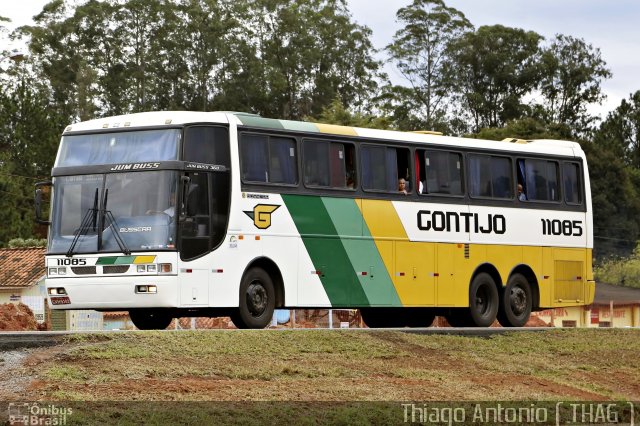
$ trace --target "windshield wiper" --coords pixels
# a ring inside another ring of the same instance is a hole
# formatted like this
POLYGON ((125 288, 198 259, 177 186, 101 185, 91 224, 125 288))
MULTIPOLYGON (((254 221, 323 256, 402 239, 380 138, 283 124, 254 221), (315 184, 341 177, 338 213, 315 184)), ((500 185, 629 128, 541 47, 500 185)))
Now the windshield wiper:
POLYGON ((95 192, 93 208, 88 209, 84 216, 80 226, 74 235, 74 238, 71 244, 69 249, 66 254, 67 257, 72 257, 75 247, 79 240, 80 236, 84 235, 91 227, 95 233, 96 229, 98 208, 98 188, 96 188, 95 192))
MULTIPOLYGON (((101 211, 101 215, 100 219, 101 223, 101 230, 104 230, 106 227, 111 226, 113 235, 121 251, 126 255, 130 255, 131 252, 122 238, 119 231, 119 227, 111 211, 106 209, 108 198, 108 189, 106 189, 104 197, 103 208, 101 211), (106 224, 105 222, 105 218, 107 219, 106 224), (104 224, 104 228, 103 229, 102 224, 104 224)), ((98 238, 98 248, 100 251, 102 244, 102 231, 101 231, 98 238)))

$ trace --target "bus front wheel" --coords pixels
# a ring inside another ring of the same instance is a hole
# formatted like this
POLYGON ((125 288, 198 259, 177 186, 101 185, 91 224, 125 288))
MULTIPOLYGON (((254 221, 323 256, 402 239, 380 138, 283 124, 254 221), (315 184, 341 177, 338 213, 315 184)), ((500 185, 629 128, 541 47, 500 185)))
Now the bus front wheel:
POLYGON ((136 328, 140 330, 162 330, 168 327, 173 319, 173 316, 168 312, 162 310, 146 309, 137 309, 135 310, 130 310, 129 313, 130 318, 136 328))
POLYGON ((498 313, 498 320, 503 327, 521 327, 525 325, 529 319, 532 309, 532 293, 530 284, 524 276, 520 274, 514 274, 508 281, 506 287, 502 290, 501 295, 500 307, 498 313))
POLYGON ((275 293, 273 281, 267 272, 260 268, 255 267, 248 270, 243 277, 240 288, 239 306, 237 310, 231 317, 234 324, 241 329, 261 329, 266 327, 272 319, 275 307, 275 293))

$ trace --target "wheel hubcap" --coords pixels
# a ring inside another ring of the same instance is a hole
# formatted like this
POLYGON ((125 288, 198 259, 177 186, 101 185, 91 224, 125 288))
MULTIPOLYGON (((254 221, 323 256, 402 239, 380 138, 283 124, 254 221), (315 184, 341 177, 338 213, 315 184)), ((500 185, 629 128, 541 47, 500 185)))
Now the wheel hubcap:
POLYGON ((527 305, 527 301, 526 292, 520 287, 516 287, 511 290, 510 301, 511 307, 514 314, 518 315, 522 315, 526 310, 527 305))
POLYGON ((260 282, 254 281, 248 286, 247 291, 246 297, 247 301, 247 306, 250 312, 254 316, 260 316, 266 309, 268 300, 267 293, 265 289, 260 282))
POLYGON ((476 296, 476 308, 477 306, 479 312, 484 315, 488 310, 489 308, 489 300, 487 292, 487 290, 483 288, 480 288, 476 296))

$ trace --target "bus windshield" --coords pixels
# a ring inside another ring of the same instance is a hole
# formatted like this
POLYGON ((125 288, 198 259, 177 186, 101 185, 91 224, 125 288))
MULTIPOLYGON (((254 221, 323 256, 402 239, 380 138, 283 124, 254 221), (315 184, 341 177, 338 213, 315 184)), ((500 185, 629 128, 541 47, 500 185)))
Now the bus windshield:
POLYGON ((176 190, 178 179, 178 171, 146 171, 125 173, 84 175, 60 177, 55 179, 52 212, 52 224, 49 246, 49 253, 71 253, 123 252, 123 245, 130 251, 159 250, 175 250, 176 230, 176 190))
POLYGON ((181 131, 177 129, 164 129, 160 130, 126 131, 80 135, 71 135, 63 136, 60 146, 60 152, 55 167, 62 167, 124 163, 177 160, 181 131))

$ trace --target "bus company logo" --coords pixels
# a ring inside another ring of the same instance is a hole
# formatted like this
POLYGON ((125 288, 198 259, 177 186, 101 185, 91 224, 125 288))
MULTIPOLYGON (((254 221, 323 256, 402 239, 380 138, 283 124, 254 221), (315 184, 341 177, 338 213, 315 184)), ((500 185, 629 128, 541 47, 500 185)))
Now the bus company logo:
POLYGON ((119 164, 111 167, 110 171, 120 171, 135 170, 152 169, 156 169, 160 167, 160 163, 133 163, 129 164, 119 164))
POLYGON ((268 229, 271 225, 271 214, 281 206, 279 205, 259 204, 254 207, 253 211, 244 211, 245 214, 254 221, 254 225, 259 229, 268 229))

